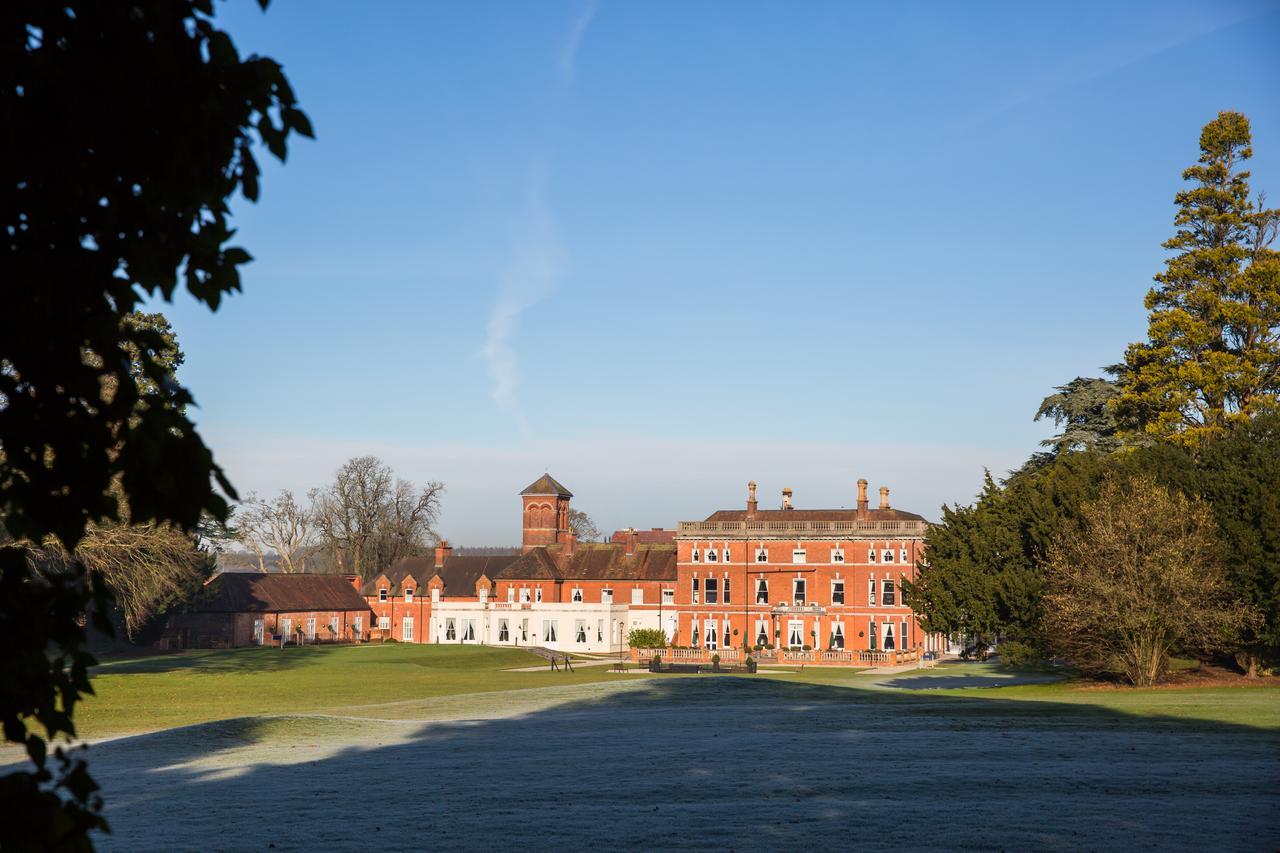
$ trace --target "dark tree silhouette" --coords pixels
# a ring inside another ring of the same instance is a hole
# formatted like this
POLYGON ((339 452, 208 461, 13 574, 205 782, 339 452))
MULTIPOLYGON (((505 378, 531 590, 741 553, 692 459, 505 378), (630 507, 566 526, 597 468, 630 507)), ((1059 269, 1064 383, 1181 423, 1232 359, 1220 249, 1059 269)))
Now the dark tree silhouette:
POLYGON ((84 617, 106 630, 107 589, 78 563, 46 564, 35 547, 51 541, 72 553, 91 522, 159 523, 191 531, 205 518, 226 518, 227 504, 214 487, 235 496, 185 412, 192 395, 174 380, 164 360, 165 339, 151 324, 125 322, 146 296, 170 299, 181 285, 212 310, 240 286, 239 268, 251 255, 231 242, 228 200, 237 190, 250 200, 258 198, 258 144, 283 161, 290 133, 313 134, 278 63, 266 57, 241 57, 229 36, 213 24, 213 0, 133 0, 126 2, 11 0, 0 7, 0 242, 0 505, 9 545, 0 549, 0 719, 7 739, 25 744, 35 768, 0 778, 6 817, 0 824, 0 849, 90 849, 89 831, 105 827, 99 797, 82 758, 56 748, 56 774, 47 757, 47 740, 75 734, 73 714, 77 699, 90 692, 84 617))

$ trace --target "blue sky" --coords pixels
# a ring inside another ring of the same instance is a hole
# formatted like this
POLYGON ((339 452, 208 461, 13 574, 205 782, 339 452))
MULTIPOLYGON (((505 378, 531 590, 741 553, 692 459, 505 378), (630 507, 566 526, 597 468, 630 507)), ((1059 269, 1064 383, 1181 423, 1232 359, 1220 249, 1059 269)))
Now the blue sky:
POLYGON ((241 491, 320 486, 347 457, 374 452, 407 478, 448 482, 441 532, 460 544, 505 544, 519 539, 516 491, 549 469, 604 528, 666 526, 744 501, 746 480, 758 480, 763 504, 789 485, 799 506, 848 506, 859 475, 893 488, 893 504, 937 518, 939 504, 970 500, 986 466, 999 473, 1019 464, 1052 429, 1030 418, 1051 387, 1114 362, 1146 329, 1141 299, 1162 262, 1181 170, 1195 161, 1199 128, 1222 108, 1244 110, 1255 129, 1254 187, 1280 194, 1280 3, 1241 2, 1049 4, 659 3, 326 3, 276 0, 265 15, 246 0, 217 5, 240 48, 280 59, 318 136, 295 143, 286 166, 267 165, 261 202, 234 204, 239 241, 255 256, 241 293, 213 315, 183 296, 167 307, 188 358, 181 377, 195 392, 201 431, 241 491))

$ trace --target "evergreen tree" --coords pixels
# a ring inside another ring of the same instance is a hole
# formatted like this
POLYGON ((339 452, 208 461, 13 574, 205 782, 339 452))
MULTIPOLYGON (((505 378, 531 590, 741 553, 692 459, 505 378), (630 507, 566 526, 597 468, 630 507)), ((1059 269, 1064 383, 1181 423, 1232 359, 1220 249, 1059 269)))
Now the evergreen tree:
POLYGON ((1226 110, 1202 129, 1198 164, 1185 170, 1182 177, 1195 185, 1177 194, 1176 235, 1163 245, 1179 254, 1169 259, 1144 300, 1149 313, 1148 341, 1129 346, 1120 373, 1122 388, 1116 411, 1134 418, 1148 434, 1195 447, 1231 424, 1280 407, 1280 254, 1270 248, 1280 219, 1280 211, 1265 208, 1265 196, 1255 205, 1250 199, 1249 173, 1239 167, 1252 156, 1250 126, 1246 116, 1226 110))

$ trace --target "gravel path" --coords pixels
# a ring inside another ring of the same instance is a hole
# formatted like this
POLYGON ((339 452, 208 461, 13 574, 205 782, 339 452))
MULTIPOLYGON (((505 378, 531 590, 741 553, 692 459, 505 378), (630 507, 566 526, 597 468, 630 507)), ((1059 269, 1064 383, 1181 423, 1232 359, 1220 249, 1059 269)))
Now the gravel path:
POLYGON ((1280 738, 1274 732, 1169 718, 1140 719, 1079 705, 982 699, 877 687, 850 690, 775 679, 638 679, 346 709, 369 720, 338 715, 234 720, 107 742, 91 748, 92 771, 106 790, 114 834, 100 843, 102 850, 414 850, 638 848, 769 849, 1274 849, 1280 842, 1280 738))

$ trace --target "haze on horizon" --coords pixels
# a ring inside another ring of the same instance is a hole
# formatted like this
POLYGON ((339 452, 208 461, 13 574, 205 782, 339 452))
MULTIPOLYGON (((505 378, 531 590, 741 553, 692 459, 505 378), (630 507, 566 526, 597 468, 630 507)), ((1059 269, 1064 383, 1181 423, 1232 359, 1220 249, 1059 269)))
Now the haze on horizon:
POLYGON ((971 500, 987 467, 998 476, 1021 463, 1053 429, 1031 419, 1041 398, 1077 375, 1097 375, 1146 329, 1142 298, 1165 257, 1181 170, 1195 161, 1198 129, 1221 109, 1242 110, 1253 122, 1253 187, 1280 193, 1279 4, 1258 2, 873 7, 842 4, 713 5, 592 3, 351 7, 277 0, 265 16, 250 2, 219 4, 219 16, 242 52, 261 51, 281 60, 318 137, 292 146, 286 168, 268 161, 260 204, 237 204, 238 239, 257 259, 244 270, 245 291, 211 315, 183 297, 166 306, 187 357, 181 376, 197 397, 200 431, 241 492, 318 487, 351 455, 378 454, 404 478, 447 482, 440 531, 461 546, 518 542, 518 490, 549 470, 604 529, 665 526, 743 504, 748 479, 759 482, 762 507, 791 486, 798 507, 851 506, 857 477, 892 488, 892 505, 938 519, 940 504, 971 500))

